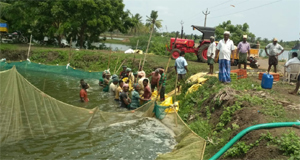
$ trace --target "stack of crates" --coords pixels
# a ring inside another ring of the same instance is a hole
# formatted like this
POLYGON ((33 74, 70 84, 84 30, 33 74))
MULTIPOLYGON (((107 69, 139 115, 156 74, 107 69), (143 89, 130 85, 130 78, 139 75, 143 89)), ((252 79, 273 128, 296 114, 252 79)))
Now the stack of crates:
POLYGON ((235 70, 231 70, 231 73, 236 73, 237 75, 237 79, 242 79, 247 78, 247 70, 243 69, 237 69, 235 70))
MULTIPOLYGON (((274 78, 273 81, 279 81, 280 79, 280 74, 278 73, 270 72, 269 75, 270 73, 273 77, 274 78)), ((262 80, 262 77, 265 72, 260 72, 259 75, 259 80, 262 80)))
MULTIPOLYGON (((230 73, 230 75, 231 81, 235 81, 238 80, 238 76, 237 73, 230 73)), ((218 79, 220 75, 219 76, 220 72, 218 75, 218 79)))

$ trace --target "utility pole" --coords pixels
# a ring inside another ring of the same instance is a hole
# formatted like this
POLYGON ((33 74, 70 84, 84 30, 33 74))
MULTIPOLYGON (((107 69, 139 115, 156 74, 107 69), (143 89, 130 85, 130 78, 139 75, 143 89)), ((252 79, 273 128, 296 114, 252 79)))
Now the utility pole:
POLYGON ((182 28, 181 29, 181 40, 183 37, 183 27, 184 21, 183 23, 182 19, 180 23, 182 28))
POLYGON ((208 7, 205 13, 202 11, 202 12, 205 16, 204 27, 206 27, 206 25, 207 15, 211 13, 209 12, 208 11, 208 7))

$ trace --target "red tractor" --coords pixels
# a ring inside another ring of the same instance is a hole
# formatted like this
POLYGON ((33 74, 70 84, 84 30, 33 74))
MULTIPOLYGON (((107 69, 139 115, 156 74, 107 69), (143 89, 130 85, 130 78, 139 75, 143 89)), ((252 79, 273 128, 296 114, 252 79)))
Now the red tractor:
POLYGON ((195 47, 195 43, 194 40, 188 39, 181 39, 177 38, 175 44, 174 44, 175 38, 171 38, 170 41, 170 47, 168 50, 171 52, 172 56, 173 59, 177 59, 180 55, 180 52, 183 51, 186 53, 196 53, 194 54, 198 57, 198 61, 203 62, 207 62, 207 50, 209 46, 210 42, 210 36, 214 36, 215 32, 215 28, 205 27, 198 26, 192 25, 194 31, 196 29, 202 33, 202 39, 199 43, 199 47, 195 47))

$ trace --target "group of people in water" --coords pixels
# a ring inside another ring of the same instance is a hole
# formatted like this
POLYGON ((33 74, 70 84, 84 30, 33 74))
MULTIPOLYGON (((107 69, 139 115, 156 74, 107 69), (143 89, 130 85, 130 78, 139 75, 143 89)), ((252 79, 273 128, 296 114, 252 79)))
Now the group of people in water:
MULTIPOLYGON (((137 108, 151 100, 151 96, 155 89, 155 87, 160 95, 160 100, 163 101, 165 100, 165 94, 166 76, 164 73, 164 68, 162 67, 158 68, 147 76, 147 77, 151 77, 151 81, 147 78, 146 78, 146 74, 141 68, 136 72, 132 72, 132 69, 125 67, 127 66, 122 66, 123 70, 121 71, 119 75, 111 75, 110 71, 106 70, 102 72, 102 76, 99 80, 99 86, 103 88, 103 92, 109 92, 113 99, 120 104, 120 107, 130 109, 128 110, 133 110, 137 108)), ((81 87, 80 96, 81 102, 88 102, 89 100, 87 97, 87 90, 90 86, 82 79, 80 82, 81 87)))

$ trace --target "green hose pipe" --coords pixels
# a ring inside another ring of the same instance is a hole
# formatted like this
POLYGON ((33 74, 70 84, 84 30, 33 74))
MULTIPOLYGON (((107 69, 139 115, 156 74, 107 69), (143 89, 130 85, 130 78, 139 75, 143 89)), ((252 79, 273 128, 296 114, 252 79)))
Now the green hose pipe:
POLYGON ((260 124, 252 126, 251 126, 245 129, 240 132, 232 139, 222 148, 212 157, 211 156, 210 160, 215 160, 219 158, 221 156, 237 141, 241 138, 247 133, 253 130, 264 129, 270 128, 287 127, 292 127, 294 125, 299 125, 300 127, 300 122, 279 122, 277 123, 268 123, 260 124))

